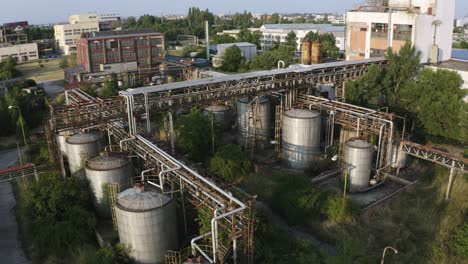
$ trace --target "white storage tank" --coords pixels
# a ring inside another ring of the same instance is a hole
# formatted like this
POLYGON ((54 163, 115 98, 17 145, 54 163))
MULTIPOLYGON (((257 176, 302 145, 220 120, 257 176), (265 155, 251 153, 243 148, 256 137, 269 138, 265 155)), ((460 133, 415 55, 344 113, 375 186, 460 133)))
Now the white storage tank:
POLYGON ((221 105, 211 105, 213 106, 209 106, 204 109, 204 114, 208 116, 212 114, 214 115, 214 118, 216 122, 220 125, 223 130, 228 130, 230 126, 231 122, 231 115, 230 108, 229 106, 221 105))
POLYGON ((320 153, 320 144, 321 122, 320 113, 310 110, 294 109, 288 111, 283 114, 282 127, 282 151, 283 157, 291 168, 296 169, 306 169, 310 167, 312 162, 317 159, 317 157, 320 153))
POLYGON ((396 144, 394 144, 392 148, 392 160, 391 167, 395 169, 400 169, 405 167, 407 163, 407 159, 408 157, 407 153, 403 151, 400 149, 400 145, 396 144))
POLYGON ((269 129, 270 121, 270 102, 268 98, 264 97, 259 97, 259 109, 257 118, 262 122, 255 122, 250 118, 251 112, 255 106, 255 102, 253 102, 247 98, 242 98, 237 101, 237 115, 238 135, 238 139, 239 143, 243 145, 246 137, 252 137, 255 129, 256 131, 257 138, 262 134, 266 143, 269 139, 270 135, 269 129))
POLYGON ((372 164, 373 148, 372 144, 366 141, 358 139, 348 141, 345 145, 344 153, 343 172, 343 177, 348 170, 348 184, 350 192, 362 191, 369 188, 372 164))
POLYGON ((116 153, 103 152, 100 155, 87 160, 85 166, 86 176, 90 183, 90 187, 93 194, 93 203, 97 212, 100 217, 107 218, 112 217, 107 193, 103 188, 106 188, 107 184, 117 183, 122 190, 130 186, 130 179, 133 174, 133 169, 130 161, 126 156, 121 153, 116 153))
POLYGON ((155 190, 143 190, 139 188, 130 188, 118 194, 115 208, 118 226, 120 241, 131 248, 130 256, 136 263, 151 264, 160 264, 165 263, 165 255, 168 250, 178 250, 178 233, 177 228, 176 205, 174 201, 169 197, 155 190))
POLYGON ((86 160, 93 157, 99 155, 101 147, 103 137, 100 132, 89 132, 87 133, 79 133, 67 138, 66 143, 67 147, 66 147, 70 170, 72 176, 81 177, 85 177, 84 165, 86 160))

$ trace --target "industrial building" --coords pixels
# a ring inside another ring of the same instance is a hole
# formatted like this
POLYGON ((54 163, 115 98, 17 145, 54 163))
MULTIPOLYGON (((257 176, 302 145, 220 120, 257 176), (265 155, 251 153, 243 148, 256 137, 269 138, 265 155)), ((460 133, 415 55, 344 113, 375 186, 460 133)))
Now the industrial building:
POLYGON ((30 61, 39 59, 38 44, 36 43, 28 43, 24 44, 13 45, 7 44, 0 44, 0 62, 5 59, 9 57, 11 57, 18 63, 22 63, 30 61))
POLYGON ((346 60, 358 60, 376 57, 382 57, 390 46, 397 53, 406 42, 411 42, 421 53, 421 63, 436 63, 449 60, 451 55, 452 45, 452 35, 454 23, 455 4, 454 0, 439 1, 433 0, 420 0, 416 1, 404 0, 388 0, 383 2, 382 6, 361 6, 354 10, 349 11, 346 17, 347 21, 346 32, 346 60))
POLYGON ((76 40, 80 37, 82 33, 93 32, 99 32, 99 18, 97 14, 77 14, 69 16, 69 24, 62 24, 54 25, 55 37, 57 47, 59 48, 64 55, 68 55, 76 52, 76 40))
MULTIPOLYGON (((316 24, 305 23, 301 24, 266 24, 259 28, 249 28, 250 31, 258 31, 262 34, 260 42, 262 50, 267 50, 278 42, 282 43, 286 43, 286 37, 292 30, 296 35, 297 51, 301 50, 302 43, 307 33, 312 32, 321 34, 328 33, 332 33, 336 39, 336 45, 342 52, 345 49, 344 38, 345 27, 341 26, 334 26, 330 24, 316 24)), ((228 34, 236 38, 240 30, 226 30, 224 31, 217 34, 228 34)))
POLYGON ((132 30, 82 33, 77 41, 77 52, 78 66, 82 67, 89 73, 99 72, 115 68, 122 69, 119 71, 127 71, 134 70, 135 61, 138 68, 148 68, 164 60, 165 56, 164 35, 150 30, 132 30))
POLYGON ((216 54, 213 58, 212 62, 214 67, 221 67, 223 59, 222 58, 227 48, 234 46, 236 46, 241 50, 243 58, 247 61, 251 61, 250 60, 257 55, 257 45, 255 44, 244 42, 238 42, 240 43, 235 43, 217 44, 216 47, 216 54))

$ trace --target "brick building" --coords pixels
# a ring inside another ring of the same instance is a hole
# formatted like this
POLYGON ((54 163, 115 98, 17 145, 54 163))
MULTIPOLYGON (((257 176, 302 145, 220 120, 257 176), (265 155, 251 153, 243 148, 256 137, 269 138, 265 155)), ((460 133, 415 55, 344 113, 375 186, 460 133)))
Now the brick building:
POLYGON ((90 73, 103 71, 112 68, 118 63, 124 66, 116 68, 125 69, 125 64, 137 63, 138 68, 143 69, 150 67, 165 59, 164 35, 150 30, 124 30, 120 31, 94 32, 83 33, 77 41, 77 53, 78 65, 90 73))

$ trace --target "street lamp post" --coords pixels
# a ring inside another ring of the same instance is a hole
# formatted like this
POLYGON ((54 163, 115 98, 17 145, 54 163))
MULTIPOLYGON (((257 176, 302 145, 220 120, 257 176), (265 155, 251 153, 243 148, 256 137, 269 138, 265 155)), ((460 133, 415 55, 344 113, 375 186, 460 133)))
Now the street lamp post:
POLYGON ((23 122, 23 116, 22 118, 21 110, 19 106, 15 106, 11 105, 7 108, 10 109, 17 108, 19 112, 20 119, 20 123, 22 131, 23 138, 24 144, 24 145, 27 149, 27 144, 25 134, 23 122))
POLYGON ((384 260, 387 249, 391 249, 395 254, 398 254, 398 250, 397 250, 394 248, 390 246, 388 246, 384 248, 381 261, 381 264, 384 264, 384 260))

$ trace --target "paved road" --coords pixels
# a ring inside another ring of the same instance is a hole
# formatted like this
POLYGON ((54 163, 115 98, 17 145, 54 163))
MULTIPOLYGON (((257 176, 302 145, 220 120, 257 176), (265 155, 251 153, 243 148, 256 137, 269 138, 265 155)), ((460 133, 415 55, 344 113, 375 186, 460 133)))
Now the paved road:
POLYGON ((63 80, 61 79, 57 80, 50 80, 39 83, 40 86, 44 87, 44 89, 48 97, 53 98, 54 98, 60 93, 64 92, 64 88, 62 86, 58 85, 57 86, 58 81, 63 80))
MULTIPOLYGON (((23 264, 29 264, 30 262, 25 255, 18 237, 18 228, 15 217, 15 209, 16 203, 11 184, 10 182, 0 183, 0 263, 23 264)), ((0 168, 12 166, 16 164, 18 160, 17 149, 0 150, 0 168)))

